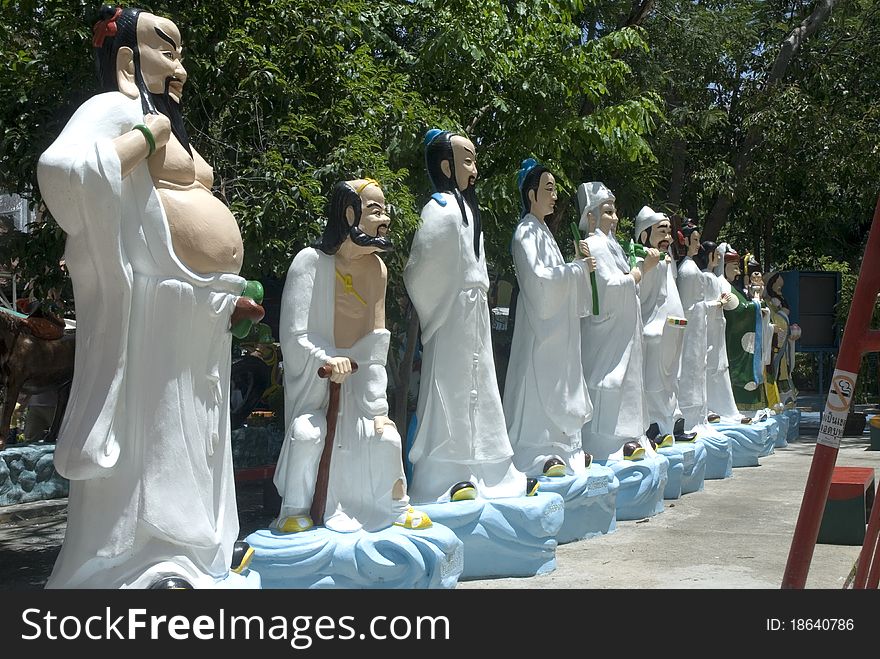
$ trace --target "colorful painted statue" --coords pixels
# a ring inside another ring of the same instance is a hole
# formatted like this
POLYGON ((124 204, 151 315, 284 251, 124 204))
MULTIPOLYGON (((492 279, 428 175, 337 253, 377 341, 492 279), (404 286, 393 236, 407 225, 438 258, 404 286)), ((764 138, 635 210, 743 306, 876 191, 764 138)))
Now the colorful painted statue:
POLYGON ((208 587, 242 584, 247 577, 229 572, 245 567, 247 548, 235 542, 239 532, 230 443, 229 390, 232 326, 242 315, 258 321, 263 310, 243 293, 247 283, 238 275, 244 254, 237 222, 225 204, 212 194, 213 171, 188 141, 179 107, 187 74, 181 62, 182 37, 173 21, 136 9, 106 8, 93 33, 103 91, 82 104, 38 163, 39 186, 46 203, 67 236, 65 259, 73 281, 77 315, 77 346, 72 391, 54 457, 57 470, 71 480, 67 531, 48 587, 208 587))
POLYGON ((419 397, 417 407, 417 428, 409 455, 413 468, 411 495, 416 502, 448 501, 479 496, 489 499, 520 496, 538 487, 514 466, 494 367, 487 296, 489 285, 475 185, 477 170, 475 146, 467 137, 432 128, 425 137, 426 161, 429 177, 436 191, 423 209, 404 274, 405 285, 420 319, 423 350, 419 397))
MULTIPOLYGON (((725 258, 724 274, 731 287, 731 292, 738 300, 737 306, 724 311, 726 322, 725 334, 731 384, 738 411, 761 410, 767 407, 764 391, 764 354, 766 324, 760 301, 746 296, 743 274, 738 257, 735 261, 728 257, 739 256, 734 250, 729 249, 725 258)), ((753 260, 752 271, 759 270, 757 261, 753 260)))
POLYGON ((377 531, 395 524, 407 528, 426 528, 432 525, 428 516, 410 507, 403 467, 400 434, 388 417, 386 360, 391 336, 385 325, 386 266, 378 254, 392 250, 384 193, 376 180, 362 179, 337 183, 331 193, 327 224, 319 241, 298 253, 289 268, 282 298, 280 341, 284 357, 285 437, 273 480, 283 500, 275 527, 282 532, 299 532, 317 524, 338 532, 377 531), (327 394, 339 386, 337 409, 329 409, 335 397, 327 394), (326 366, 330 376, 322 380, 318 370, 326 366), (328 419, 332 419, 333 437, 328 437, 328 419), (317 498, 323 509, 312 513, 317 498))
POLYGON ((587 241, 590 254, 596 261, 596 276, 600 309, 598 315, 590 315, 582 319, 582 356, 583 369, 593 407, 593 415, 582 431, 584 450, 603 462, 624 447, 643 438, 647 423, 644 386, 642 335, 643 327, 637 288, 645 273, 656 267, 662 257, 659 251, 651 247, 640 266, 632 266, 614 235, 618 221, 614 195, 602 182, 590 182, 579 185, 577 195, 580 212, 579 229, 590 232, 587 241))
POLYGON ((780 400, 783 405, 789 406, 795 404, 798 393, 794 385, 791 373, 794 365, 795 343, 800 337, 800 327, 790 322, 791 309, 783 294, 784 279, 781 272, 775 271, 768 277, 764 294, 764 298, 770 311, 770 320, 775 328, 771 350, 771 362, 768 368, 768 378, 776 383, 780 400))
POLYGON ((644 344, 644 384, 648 418, 650 424, 646 435, 660 447, 679 441, 692 441, 697 434, 684 432, 684 418, 678 404, 678 378, 686 320, 676 282, 677 268, 670 254, 672 243, 672 225, 668 216, 645 205, 636 216, 634 230, 636 241, 647 248, 657 249, 663 256, 656 267, 643 274, 639 287, 644 344))
POLYGON ((556 180, 552 172, 532 159, 524 161, 517 177, 522 205, 522 217, 514 232, 511 248, 519 287, 510 362, 506 376, 503 406, 516 467, 531 476, 545 475, 582 474, 592 460, 582 449, 581 428, 592 416, 592 406, 581 367, 580 318, 588 315, 592 299, 588 274, 596 268, 584 239, 577 246, 579 256, 567 264, 545 220, 553 213, 557 198, 556 180))
POLYGON ((706 401, 710 416, 717 415, 721 421, 730 423, 749 422, 750 418, 743 415, 738 411, 730 381, 726 339, 726 321, 724 312, 734 310, 739 304, 738 298, 731 293, 731 285, 724 277, 723 272, 724 260, 728 255, 733 262, 739 258, 735 252, 728 252, 729 246, 726 242, 718 246, 712 241, 703 241, 699 253, 694 258, 698 266, 702 269, 705 280, 705 298, 708 304, 707 317, 707 360, 706 401), (712 304, 716 299, 719 303, 712 304))

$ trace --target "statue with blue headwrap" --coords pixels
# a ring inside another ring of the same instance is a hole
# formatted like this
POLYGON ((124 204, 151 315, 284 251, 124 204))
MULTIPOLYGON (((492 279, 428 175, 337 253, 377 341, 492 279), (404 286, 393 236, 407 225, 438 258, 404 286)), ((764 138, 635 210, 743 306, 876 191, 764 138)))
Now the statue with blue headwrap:
POLYGON ((410 495, 416 503, 484 497, 489 499, 522 495, 530 489, 525 475, 514 467, 495 371, 487 297, 489 286, 475 187, 477 172, 475 145, 464 136, 433 129, 425 137, 426 168, 435 191, 421 213, 422 223, 416 232, 404 274, 405 285, 420 319, 423 350, 416 432, 409 455, 413 468, 410 495))
POLYGON ((591 300, 590 272, 596 267, 585 240, 578 241, 578 258, 567 264, 545 220, 554 212, 557 200, 556 177, 545 167, 530 157, 522 163, 517 180, 522 206, 521 219, 514 232, 511 249, 520 291, 517 304, 510 361, 506 378, 503 405, 516 466, 530 476, 558 476, 584 474, 592 459, 582 449, 581 428, 592 416, 592 406, 581 366, 580 319, 590 314, 591 300))

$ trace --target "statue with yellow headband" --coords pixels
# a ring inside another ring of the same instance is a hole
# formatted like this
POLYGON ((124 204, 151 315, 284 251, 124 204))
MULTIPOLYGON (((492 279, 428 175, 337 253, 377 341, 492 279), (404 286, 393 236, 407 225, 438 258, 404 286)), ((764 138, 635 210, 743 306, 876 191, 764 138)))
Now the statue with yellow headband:
POLYGON ((327 224, 317 243, 297 253, 288 271, 282 299, 280 338, 284 358, 285 434, 274 480, 283 501, 275 529, 288 533, 304 531, 318 524, 336 532, 377 531, 395 525, 411 529, 431 527, 430 518, 410 506, 402 460, 401 437, 388 415, 386 362, 391 336, 385 325, 385 302, 387 269, 379 254, 392 249, 384 194, 378 182, 369 178, 336 183, 331 193, 327 224), (314 503, 320 497, 322 518, 315 519, 314 503))

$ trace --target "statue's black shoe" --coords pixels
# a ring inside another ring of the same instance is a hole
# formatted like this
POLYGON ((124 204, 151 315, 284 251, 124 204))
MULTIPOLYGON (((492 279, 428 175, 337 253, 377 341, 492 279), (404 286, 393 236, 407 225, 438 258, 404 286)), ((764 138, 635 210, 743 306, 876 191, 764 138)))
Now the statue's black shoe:
POLYGON ((636 442, 628 442, 624 444, 623 451, 623 456, 625 460, 636 460, 643 459, 645 455, 645 449, 636 442))
POLYGON ((534 496, 537 492, 539 488, 539 483, 537 479, 532 477, 527 478, 526 492, 526 496, 534 496))
POLYGON ((161 577, 152 583, 149 587, 149 589, 193 589, 193 585, 183 578, 178 576, 167 576, 165 577, 161 577))
POLYGON ((454 484, 450 490, 450 501, 457 501, 474 500, 477 494, 475 485, 469 481, 464 481, 454 484))
POLYGON ((563 461, 555 456, 547 460, 544 465, 542 470, 544 475, 550 477, 560 477, 565 475, 565 465, 563 461))
POLYGON ((685 432, 684 425, 684 418, 680 418, 675 421, 673 431, 674 438, 676 442, 691 442, 695 440, 698 433, 694 432, 685 432))
POLYGON ((254 550, 246 541, 238 541, 234 544, 230 570, 235 573, 240 573, 247 568, 254 555, 254 550))

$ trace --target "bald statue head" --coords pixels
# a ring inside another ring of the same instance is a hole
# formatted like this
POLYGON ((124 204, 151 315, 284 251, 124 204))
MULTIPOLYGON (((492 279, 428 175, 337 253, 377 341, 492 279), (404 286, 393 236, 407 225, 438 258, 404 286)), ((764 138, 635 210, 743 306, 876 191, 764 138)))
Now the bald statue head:
POLYGON ((356 179, 337 183, 331 192, 326 226, 321 237, 312 246, 329 255, 335 254, 343 243, 349 239, 357 246, 380 252, 389 252, 393 250, 393 244, 387 235, 390 223, 383 192, 379 183, 372 179, 356 179))

